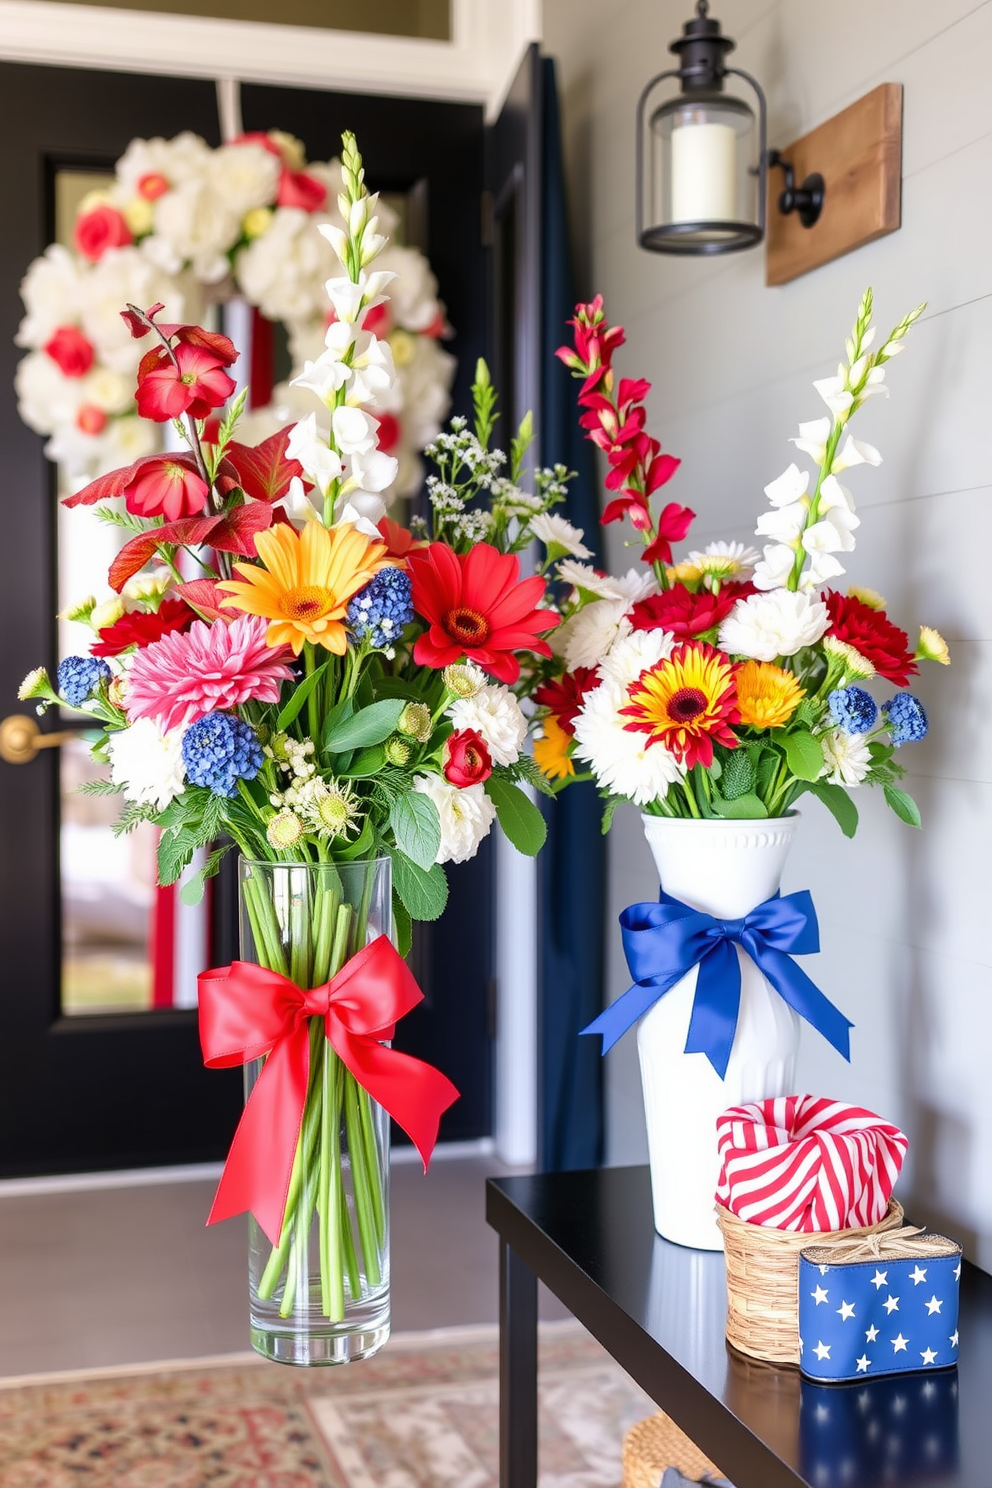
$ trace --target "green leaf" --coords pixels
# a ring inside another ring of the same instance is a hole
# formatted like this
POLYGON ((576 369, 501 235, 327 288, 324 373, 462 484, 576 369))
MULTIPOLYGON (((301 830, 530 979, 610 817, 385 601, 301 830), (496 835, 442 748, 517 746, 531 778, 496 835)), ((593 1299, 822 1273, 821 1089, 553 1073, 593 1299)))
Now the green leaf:
POLYGON ((344 861, 352 861, 370 855, 374 844, 374 834, 370 820, 367 815, 358 838, 345 846, 337 845, 334 854, 336 859, 344 861))
POLYGON ((157 857, 159 884, 168 885, 177 881, 183 871, 190 863, 197 847, 201 845, 194 833, 188 829, 184 828, 174 832, 164 832, 160 838, 157 857))
POLYGON ((557 793, 555 787, 545 775, 539 769, 530 755, 522 753, 513 766, 505 767, 495 766, 495 773, 499 774, 506 768, 509 772, 508 778, 525 781, 540 792, 554 799, 557 793))
POLYGON ((328 713, 324 722, 323 734, 325 741, 327 737, 343 720, 351 718, 355 710, 352 699, 347 697, 340 700, 328 713))
POLYGON ((426 872, 397 849, 392 853, 393 879, 395 891, 413 920, 437 920, 447 904, 448 888, 444 870, 436 863, 426 872))
POLYGON ((764 804, 754 793, 746 793, 729 800, 714 797, 713 810, 719 817, 727 819, 762 819, 767 817, 768 813, 764 804))
POLYGON ((885 800, 900 820, 908 825, 918 828, 922 828, 922 820, 919 808, 914 799, 907 793, 892 785, 885 785, 884 790, 885 800))
POLYGON ((360 710, 352 716, 334 724, 325 729, 324 746, 329 752, 339 753, 384 742, 395 729, 405 705, 403 698, 382 700, 360 710))
POLYGON ((278 715, 276 722, 276 732, 282 732, 294 721, 329 665, 329 659, 317 668, 299 684, 295 688, 290 698, 278 715))
POLYGON ((823 770, 824 764, 824 757, 821 745, 813 735, 803 729, 785 735, 782 741, 787 763, 790 770, 798 779, 811 782, 816 780, 823 770))
POLYGON ((807 790, 824 804, 834 817, 846 837, 853 838, 857 829, 859 817, 857 806, 842 786, 826 782, 816 782, 806 786, 807 790))
POLYGON ((200 903, 204 895, 206 881, 216 875, 224 857, 234 844, 228 842, 213 851, 202 866, 193 877, 182 886, 179 897, 183 904, 192 907, 200 903))
POLYGON ((419 791, 411 791, 394 799, 389 812, 389 820, 398 848, 418 866, 428 871, 435 862, 441 845, 441 825, 437 807, 431 798, 419 791))
POLYGON ((377 775, 385 763, 385 751, 382 745, 376 745, 359 752, 354 760, 350 763, 346 769, 339 766, 336 773, 340 776, 344 776, 352 778, 361 778, 377 775))
POLYGON ((405 958, 409 956, 412 945, 412 923, 410 915, 398 894, 394 891, 392 897, 393 928, 396 947, 400 955, 405 958))
POLYGON ((604 801, 601 827, 601 831, 604 836, 608 834, 612 824, 612 820, 617 807, 620 803, 618 799, 614 797, 606 797, 604 801))
POLYGON ((516 849, 527 856, 536 856, 543 845, 547 834, 546 824, 540 812, 519 787, 499 776, 493 775, 485 782, 485 789, 495 807, 500 826, 507 838, 516 849))

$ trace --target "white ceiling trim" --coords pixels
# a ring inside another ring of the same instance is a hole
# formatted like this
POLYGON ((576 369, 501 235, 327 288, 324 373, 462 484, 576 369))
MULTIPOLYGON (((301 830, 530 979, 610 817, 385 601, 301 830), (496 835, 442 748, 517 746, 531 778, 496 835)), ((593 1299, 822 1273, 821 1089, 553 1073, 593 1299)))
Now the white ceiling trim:
POLYGON ((399 96, 483 103, 488 117, 496 116, 527 44, 541 38, 541 0, 453 0, 451 42, 140 12, 62 3, 57 0, 0 0, 0 58, 10 61, 195 77, 229 77, 241 80, 399 96))

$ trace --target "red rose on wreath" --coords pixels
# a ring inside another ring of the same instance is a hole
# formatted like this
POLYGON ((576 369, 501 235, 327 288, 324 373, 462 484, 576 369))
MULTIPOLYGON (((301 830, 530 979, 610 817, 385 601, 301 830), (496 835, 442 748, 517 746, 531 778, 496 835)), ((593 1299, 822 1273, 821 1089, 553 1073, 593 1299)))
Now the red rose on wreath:
POLYGON ((465 729, 451 735, 445 742, 443 773, 445 780, 459 789, 484 782, 492 774, 492 759, 485 741, 475 729, 465 729))
POLYGON ((74 245, 81 255, 93 262, 99 261, 108 249, 130 245, 133 241, 133 236, 122 214, 108 203, 101 203, 77 218, 74 233, 74 245))
POLYGON ((65 377, 78 378, 84 376, 92 367, 94 360, 94 348, 88 339, 78 327, 70 325, 63 325, 58 327, 44 347, 45 352, 56 362, 65 377))

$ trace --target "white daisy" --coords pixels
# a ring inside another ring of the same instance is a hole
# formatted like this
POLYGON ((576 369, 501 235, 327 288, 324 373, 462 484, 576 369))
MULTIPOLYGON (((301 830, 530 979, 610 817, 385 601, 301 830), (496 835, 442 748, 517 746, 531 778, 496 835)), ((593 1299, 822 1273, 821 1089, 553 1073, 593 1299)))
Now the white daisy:
POLYGON ((564 656, 567 670, 571 671, 584 666, 598 666, 620 636, 630 633, 631 625, 627 615, 630 604, 626 598, 598 600, 586 605, 567 620, 553 633, 552 644, 555 654, 564 656))
POLYGON ((534 517, 530 523, 530 529, 533 535, 547 546, 551 555, 556 556, 566 553, 578 558, 591 558, 593 553, 582 542, 583 532, 561 516, 545 512, 534 517))
POLYGON ((598 668, 603 682, 612 682, 625 689, 639 677, 642 672, 670 656, 675 643, 674 637, 667 631, 657 629, 649 631, 634 631, 618 640, 598 668))
POLYGON ((629 721, 619 711, 630 702, 626 688, 609 680, 588 695, 574 722, 576 747, 574 757, 588 763, 600 787, 611 794, 630 799, 642 807, 663 798, 672 784, 680 778, 685 769, 662 743, 649 744, 646 733, 627 731, 625 724, 629 721))

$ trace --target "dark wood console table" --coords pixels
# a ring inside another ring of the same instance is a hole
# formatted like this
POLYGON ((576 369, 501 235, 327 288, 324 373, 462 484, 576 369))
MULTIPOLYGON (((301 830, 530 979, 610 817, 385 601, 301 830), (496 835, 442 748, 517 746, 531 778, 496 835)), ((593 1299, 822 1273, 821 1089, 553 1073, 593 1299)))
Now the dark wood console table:
POLYGON ((501 1236, 500 1427, 501 1488, 535 1488, 537 1469, 537 1278, 544 1282, 622 1366, 739 1488, 992 1488, 992 1277, 965 1263, 962 1278, 959 1370, 895 1376, 847 1386, 811 1386, 795 1369, 752 1362, 728 1349, 724 1336, 726 1297, 723 1254, 693 1251, 668 1243, 654 1234, 647 1167, 499 1178, 487 1183, 487 1221, 501 1236))

